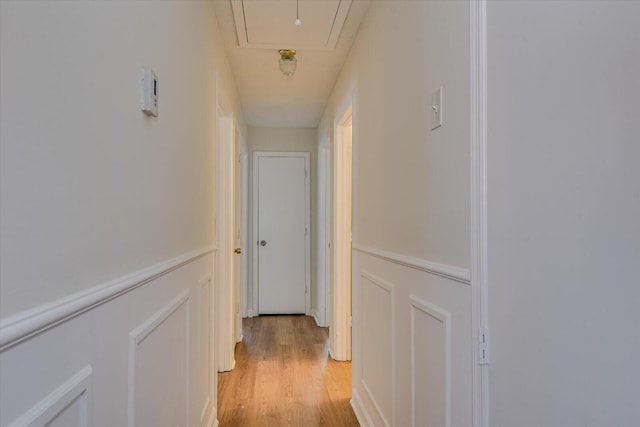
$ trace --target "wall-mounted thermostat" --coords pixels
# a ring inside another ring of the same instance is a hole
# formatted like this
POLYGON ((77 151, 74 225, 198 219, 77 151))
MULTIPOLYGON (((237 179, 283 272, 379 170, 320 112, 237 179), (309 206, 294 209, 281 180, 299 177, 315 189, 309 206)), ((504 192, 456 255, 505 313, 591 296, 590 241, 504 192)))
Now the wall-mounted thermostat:
POLYGON ((140 99, 142 111, 148 115, 156 117, 158 116, 158 78, 152 70, 146 68, 140 69, 140 99))

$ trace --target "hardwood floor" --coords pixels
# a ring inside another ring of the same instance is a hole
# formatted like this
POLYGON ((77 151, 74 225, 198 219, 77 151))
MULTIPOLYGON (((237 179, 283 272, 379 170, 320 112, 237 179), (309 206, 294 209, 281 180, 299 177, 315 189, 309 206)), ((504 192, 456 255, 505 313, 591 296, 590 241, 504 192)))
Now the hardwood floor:
POLYGON ((301 316, 262 316, 243 320, 243 341, 236 346, 236 367, 233 371, 218 374, 218 394, 219 408, 218 415, 221 427, 245 426, 359 426, 349 402, 351 393, 351 362, 334 362, 328 355, 328 333, 326 328, 318 328, 311 317, 301 316))

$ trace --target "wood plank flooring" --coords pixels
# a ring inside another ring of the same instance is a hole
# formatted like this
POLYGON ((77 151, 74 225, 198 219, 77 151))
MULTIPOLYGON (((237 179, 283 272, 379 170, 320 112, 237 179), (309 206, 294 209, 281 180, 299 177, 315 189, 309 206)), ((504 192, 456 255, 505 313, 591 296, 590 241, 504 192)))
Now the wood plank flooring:
POLYGON ((236 367, 233 371, 218 374, 218 416, 220 427, 245 426, 337 426, 359 426, 349 402, 351 393, 351 362, 337 362, 328 357, 328 333, 326 328, 318 328, 310 316, 262 316, 243 320, 243 341, 236 346, 236 367))

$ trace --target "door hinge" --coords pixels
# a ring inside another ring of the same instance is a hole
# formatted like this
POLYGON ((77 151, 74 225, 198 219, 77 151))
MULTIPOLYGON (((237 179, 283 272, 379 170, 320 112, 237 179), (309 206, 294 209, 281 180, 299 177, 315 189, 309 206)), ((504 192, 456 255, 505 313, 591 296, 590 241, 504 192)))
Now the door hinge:
POLYGON ((307 176, 307 170, 305 167, 305 179, 307 176))
POLYGON ((485 365, 489 364, 490 358, 490 341, 489 328, 480 328, 479 333, 479 365, 485 365))
POLYGON ((305 236, 309 235, 308 234, 308 230, 309 229, 305 228, 305 236))
POLYGON ((352 327, 352 316, 349 316, 348 319, 348 323, 349 327, 352 327))

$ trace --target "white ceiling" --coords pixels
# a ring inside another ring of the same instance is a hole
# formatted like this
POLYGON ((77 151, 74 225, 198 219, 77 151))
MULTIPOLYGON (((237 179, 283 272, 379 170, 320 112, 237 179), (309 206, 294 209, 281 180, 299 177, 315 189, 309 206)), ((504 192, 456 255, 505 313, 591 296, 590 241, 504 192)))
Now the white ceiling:
POLYGON ((235 77, 248 126, 264 127, 313 128, 317 126, 337 77, 345 61, 362 19, 369 5, 369 0, 299 0, 299 16, 303 24, 299 28, 294 25, 296 17, 296 0, 219 0, 214 2, 227 51, 235 77), (281 74, 278 67, 279 55, 277 49, 296 49, 298 62, 296 73, 288 78, 281 74))

